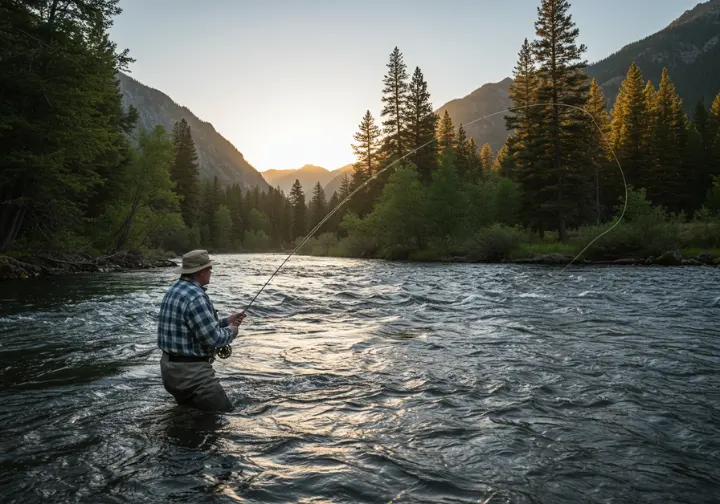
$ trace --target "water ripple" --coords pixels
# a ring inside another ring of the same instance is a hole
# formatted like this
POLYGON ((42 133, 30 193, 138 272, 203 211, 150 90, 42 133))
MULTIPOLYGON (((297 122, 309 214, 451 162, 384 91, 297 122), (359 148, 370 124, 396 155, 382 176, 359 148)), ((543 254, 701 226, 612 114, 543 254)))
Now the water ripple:
MULTIPOLYGON (((173 274, 166 271, 97 275, 0 285, 0 401, 0 492, 3 502, 164 502, 433 503, 716 502, 720 489, 720 353, 717 268, 570 268, 563 277, 537 266, 418 264, 294 257, 252 306, 231 359, 214 364, 238 409, 227 415, 201 413, 175 406, 161 386, 155 337, 157 309, 173 274)), ((243 308, 284 257, 269 255, 222 256, 209 292, 221 313, 243 308)))

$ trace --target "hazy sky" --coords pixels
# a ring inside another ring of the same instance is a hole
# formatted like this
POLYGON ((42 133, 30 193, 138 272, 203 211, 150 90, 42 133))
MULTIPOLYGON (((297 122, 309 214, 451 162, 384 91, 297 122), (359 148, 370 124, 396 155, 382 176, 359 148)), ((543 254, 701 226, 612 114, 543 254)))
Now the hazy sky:
MULTIPOLYGON (((369 109, 379 123, 382 83, 389 55, 397 45, 411 74, 418 65, 424 73, 435 108, 468 94, 485 83, 496 82, 510 76, 524 37, 533 38, 539 0, 368 0, 360 1, 286 0, 121 0, 122 13, 115 21, 111 34, 119 48, 128 48, 135 60, 130 74, 140 82, 160 90, 210 123, 239 149, 256 169, 297 168, 307 163, 334 169, 354 161, 350 144, 365 111, 369 109)), ((695 0, 572 0, 571 12, 580 31, 580 41, 588 46, 587 59, 592 62, 610 55, 626 44, 657 32, 699 1, 695 0)))

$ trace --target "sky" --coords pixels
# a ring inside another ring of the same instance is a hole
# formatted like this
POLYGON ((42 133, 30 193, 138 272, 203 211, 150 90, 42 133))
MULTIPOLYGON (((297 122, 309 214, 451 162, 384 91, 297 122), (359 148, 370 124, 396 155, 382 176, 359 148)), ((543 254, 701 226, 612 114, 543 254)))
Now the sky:
MULTIPOLYGON (((523 39, 533 38, 539 0, 365 0, 361 2, 342 0, 119 0, 123 13, 116 17, 110 34, 120 50, 127 48, 136 62, 130 65, 130 74, 142 83, 161 91, 212 125, 235 146, 257 170, 298 168, 309 163, 332 170, 353 162, 352 138, 366 110, 380 123, 382 81, 390 54, 397 45, 411 76, 416 66, 423 72, 435 109, 484 85, 511 76, 523 39)), ((578 41, 589 47, 585 57, 590 63, 605 58, 625 45, 661 30, 699 0, 571 0, 571 13, 580 33, 578 41)))

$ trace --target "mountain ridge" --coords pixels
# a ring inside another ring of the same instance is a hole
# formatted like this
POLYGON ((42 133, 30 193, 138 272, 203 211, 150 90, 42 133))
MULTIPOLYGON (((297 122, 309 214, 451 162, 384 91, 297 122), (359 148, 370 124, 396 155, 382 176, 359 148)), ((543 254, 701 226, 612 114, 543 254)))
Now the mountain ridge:
MULTIPOLYGON (((688 10, 666 27, 635 42, 626 45, 608 56, 589 65, 586 70, 588 77, 598 79, 610 107, 614 104, 615 98, 632 62, 639 66, 645 79, 658 85, 663 67, 667 67, 689 114, 701 98, 709 105, 720 90, 720 0, 709 0, 688 10)), ((485 84, 464 97, 449 101, 435 111, 441 115, 448 111, 456 127, 461 123, 465 124, 484 115, 510 108, 512 104, 509 98, 509 85, 513 80, 509 77, 499 82, 485 84)), ((479 147, 488 142, 497 154, 509 134, 505 129, 503 115, 499 115, 466 127, 468 135, 474 138, 479 147)))
POLYGON ((184 118, 190 127, 198 156, 199 174, 202 179, 211 179, 216 176, 222 185, 239 184, 245 191, 256 186, 264 190, 268 188, 266 181, 235 146, 218 132, 212 124, 199 118, 188 108, 177 103, 166 93, 146 85, 121 71, 117 76, 123 105, 126 109, 131 105, 137 109, 139 117, 136 127, 150 130, 159 124, 171 133, 174 123, 184 118))

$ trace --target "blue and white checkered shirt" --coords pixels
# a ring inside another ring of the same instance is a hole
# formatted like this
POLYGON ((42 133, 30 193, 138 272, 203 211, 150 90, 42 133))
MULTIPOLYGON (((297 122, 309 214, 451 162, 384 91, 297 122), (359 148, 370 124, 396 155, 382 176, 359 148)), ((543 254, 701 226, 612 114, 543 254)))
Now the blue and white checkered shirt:
POLYGON ((234 338, 232 328, 228 326, 228 320, 219 318, 204 288, 194 280, 178 279, 165 294, 160 310, 158 329, 158 345, 161 350, 168 353, 190 356, 209 357, 214 355, 214 348, 230 344, 234 338))

